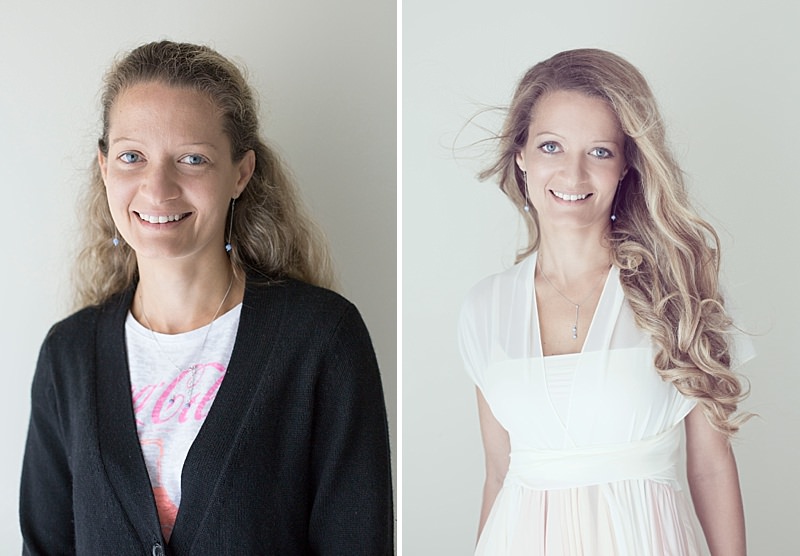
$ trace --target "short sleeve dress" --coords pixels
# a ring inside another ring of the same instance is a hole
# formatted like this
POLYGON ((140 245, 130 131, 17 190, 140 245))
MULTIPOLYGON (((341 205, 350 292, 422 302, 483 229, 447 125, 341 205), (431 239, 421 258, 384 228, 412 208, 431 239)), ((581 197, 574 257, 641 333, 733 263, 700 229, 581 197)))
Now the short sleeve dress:
POLYGON ((508 431, 511 449, 509 470, 477 545, 475 555, 581 556, 694 556, 708 553, 693 509, 680 483, 682 421, 696 404, 662 379, 654 367, 654 347, 650 338, 636 326, 633 313, 625 299, 616 267, 611 268, 581 352, 576 354, 543 357, 538 322, 534 278, 536 253, 515 266, 480 282, 470 292, 462 308, 459 326, 459 342, 466 369, 484 396, 496 419, 508 431))

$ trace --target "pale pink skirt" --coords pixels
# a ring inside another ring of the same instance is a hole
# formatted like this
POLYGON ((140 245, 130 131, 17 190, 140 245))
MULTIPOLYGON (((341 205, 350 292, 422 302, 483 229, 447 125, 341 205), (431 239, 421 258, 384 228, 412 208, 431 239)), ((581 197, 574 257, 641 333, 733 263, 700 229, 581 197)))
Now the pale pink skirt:
POLYGON ((478 543, 475 554, 482 556, 701 556, 708 554, 693 510, 683 491, 677 491, 671 485, 650 480, 627 480, 611 483, 559 490, 534 490, 508 480, 498 495, 478 543))

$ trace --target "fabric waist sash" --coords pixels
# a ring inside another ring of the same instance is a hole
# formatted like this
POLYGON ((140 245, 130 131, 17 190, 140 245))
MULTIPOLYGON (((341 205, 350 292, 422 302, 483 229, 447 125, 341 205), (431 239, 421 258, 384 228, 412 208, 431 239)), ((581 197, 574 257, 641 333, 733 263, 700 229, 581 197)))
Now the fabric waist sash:
POLYGON ((517 450, 511 452, 509 469, 506 478, 506 483, 516 483, 535 490, 566 489, 634 479, 646 479, 669 484, 677 490, 681 490, 677 478, 677 463, 680 447, 681 436, 680 423, 661 434, 638 441, 616 445, 610 445, 562 450, 517 450))

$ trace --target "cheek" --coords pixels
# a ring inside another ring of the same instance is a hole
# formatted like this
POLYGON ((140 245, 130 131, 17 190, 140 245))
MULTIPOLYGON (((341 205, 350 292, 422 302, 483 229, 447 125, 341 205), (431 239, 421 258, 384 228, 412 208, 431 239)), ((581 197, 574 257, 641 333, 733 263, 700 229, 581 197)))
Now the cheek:
POLYGON ((120 188, 117 183, 107 179, 105 183, 105 190, 107 199, 113 210, 114 205, 118 203, 121 197, 121 193, 120 188))
POLYGON ((557 164, 550 160, 543 160, 530 161, 527 171, 529 184, 537 183, 548 182, 558 170, 557 164))
POLYGON ((109 205, 113 211, 129 201, 133 191, 134 187, 130 179, 126 179, 122 177, 109 172, 105 181, 105 190, 109 205))
POLYGON ((548 195, 548 190, 554 186, 553 184, 558 181, 557 175, 557 171, 544 165, 538 165, 528 172, 527 184, 530 198, 536 202, 541 202, 541 198, 548 195))
POLYGON ((603 168, 595 174, 599 183, 605 184, 609 184, 609 187, 616 187, 622 177, 624 165, 622 164, 613 164, 603 168))

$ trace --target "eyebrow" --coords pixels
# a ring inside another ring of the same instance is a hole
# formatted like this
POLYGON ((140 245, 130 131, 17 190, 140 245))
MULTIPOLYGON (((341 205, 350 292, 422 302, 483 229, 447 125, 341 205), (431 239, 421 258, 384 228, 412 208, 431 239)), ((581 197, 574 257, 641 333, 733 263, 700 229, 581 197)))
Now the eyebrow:
MULTIPOLYGON (((550 135, 558 137, 564 140, 564 136, 554 132, 548 131, 542 131, 532 136, 533 138, 537 138, 543 135, 550 135)), ((595 143, 603 143, 620 144, 620 142, 616 140, 612 139, 595 139, 590 142, 595 143)))
MULTIPOLYGON (((204 146, 212 149, 216 151, 219 150, 217 146, 213 144, 208 142, 199 141, 195 142, 183 143, 177 146, 180 147, 195 147, 204 146)), ((127 141, 135 143, 140 143, 142 142, 132 138, 122 136, 114 139, 110 142, 112 146, 120 142, 127 141)))
POLYGON ((122 137, 115 138, 115 139, 110 142, 110 145, 116 145, 114 144, 124 141, 137 142, 139 142, 134 139, 122 136, 122 137))
POLYGON ((553 135, 562 138, 564 137, 559 134, 554 132, 548 131, 542 131, 532 136, 534 137, 538 137, 544 135, 553 135))

